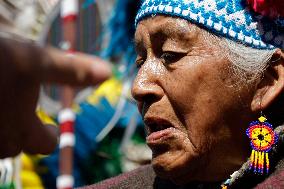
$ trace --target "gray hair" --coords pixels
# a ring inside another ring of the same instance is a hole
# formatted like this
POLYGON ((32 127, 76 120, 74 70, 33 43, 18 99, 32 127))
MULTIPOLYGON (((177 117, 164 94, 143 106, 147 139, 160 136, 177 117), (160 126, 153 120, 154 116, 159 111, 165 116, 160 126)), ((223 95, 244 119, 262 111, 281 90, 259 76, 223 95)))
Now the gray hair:
MULTIPOLYGON (((232 72, 232 77, 234 77, 234 82, 228 86, 233 88, 238 91, 242 88, 249 89, 251 86, 256 87, 259 83, 263 77, 263 75, 266 70, 270 65, 271 61, 273 55, 277 49, 267 50, 255 49, 247 46, 241 43, 236 42, 226 38, 218 36, 207 31, 203 29, 202 34, 206 41, 212 42, 221 48, 220 55, 228 59, 232 64, 228 69, 232 72)), ((283 106, 279 106, 278 104, 284 104, 284 93, 279 95, 277 102, 272 103, 268 108, 265 113, 269 118, 270 122, 274 125, 283 125, 284 121, 284 117, 283 116, 284 110, 283 106)), ((248 106, 248 104, 244 103, 241 96, 239 96, 239 101, 244 106, 248 106)))
POLYGON ((225 56, 232 64, 232 74, 241 82, 245 82, 248 84, 258 82, 261 77, 268 66, 271 59, 276 49, 270 50, 254 49, 256 48, 249 47, 244 44, 222 37, 216 35, 211 33, 204 29, 203 30, 202 34, 205 40, 213 42, 213 44, 217 44, 221 49, 222 56, 225 56))
POLYGON ((256 49, 246 46, 245 45, 225 38, 221 38, 220 45, 223 50, 225 50, 227 58, 229 59, 232 64, 234 69, 234 73, 241 79, 246 79, 246 82, 253 82, 259 79, 260 79, 263 74, 263 73, 269 65, 269 63, 275 51, 275 49, 271 50, 268 50, 256 49))
MULTIPOLYGON (((239 81, 244 82, 248 84, 258 84, 261 80, 264 72, 269 66, 272 57, 276 50, 277 49, 270 50, 266 50, 254 49, 238 43, 227 39, 221 38, 220 46, 227 49, 227 55, 228 59, 232 62, 234 72, 237 76, 239 81)), ((283 116, 284 110, 283 106, 278 105, 284 103, 284 93, 281 93, 278 97, 278 99, 267 108, 264 113, 268 116, 271 123, 275 126, 284 125, 284 118, 283 116)), ((235 88, 238 90, 239 85, 235 88)), ((242 86, 247 86, 246 84, 242 86)))

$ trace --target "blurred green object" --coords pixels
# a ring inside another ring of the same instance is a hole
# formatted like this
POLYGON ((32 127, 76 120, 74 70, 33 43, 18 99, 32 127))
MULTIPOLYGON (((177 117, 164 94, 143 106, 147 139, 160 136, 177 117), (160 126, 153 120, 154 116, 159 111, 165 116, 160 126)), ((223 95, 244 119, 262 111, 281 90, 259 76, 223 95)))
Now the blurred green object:
POLYGON ((9 184, 1 185, 0 184, 0 189, 15 189, 15 187, 14 183, 9 184))

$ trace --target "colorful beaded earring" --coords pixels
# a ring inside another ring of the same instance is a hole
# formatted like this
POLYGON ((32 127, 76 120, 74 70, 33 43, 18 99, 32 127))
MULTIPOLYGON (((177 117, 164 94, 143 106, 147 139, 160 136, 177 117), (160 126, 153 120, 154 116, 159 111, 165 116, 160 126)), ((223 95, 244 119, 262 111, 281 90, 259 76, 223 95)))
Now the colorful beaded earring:
POLYGON ((250 138, 251 142, 250 142, 252 149, 251 155, 250 158, 250 169, 254 171, 254 173, 263 174, 265 169, 265 171, 268 175, 269 171, 269 157, 268 153, 271 149, 273 145, 273 144, 277 143, 278 139, 278 138, 277 134, 273 131, 273 128, 271 124, 267 122, 267 119, 261 114, 261 115, 258 119, 258 121, 254 121, 250 123, 249 127, 246 131, 247 136, 250 138), (265 167, 266 169, 263 168, 265 167))

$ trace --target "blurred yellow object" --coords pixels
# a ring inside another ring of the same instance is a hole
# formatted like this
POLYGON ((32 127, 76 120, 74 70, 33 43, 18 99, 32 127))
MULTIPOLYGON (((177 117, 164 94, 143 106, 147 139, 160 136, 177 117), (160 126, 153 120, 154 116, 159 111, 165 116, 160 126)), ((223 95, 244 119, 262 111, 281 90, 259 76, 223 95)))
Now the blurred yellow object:
POLYGON ((45 124, 56 125, 56 124, 44 111, 40 108, 37 109, 37 114, 41 121, 45 124))
POLYGON ((44 187, 43 186, 40 178, 35 172, 31 171, 27 171, 23 170, 21 173, 22 187, 25 189, 33 188, 34 189, 44 189, 44 187))
POLYGON ((94 91, 92 95, 91 95, 87 98, 87 102, 94 105, 98 104, 99 101, 101 97, 105 97, 111 104, 113 106, 115 106, 118 100, 121 93, 122 87, 122 82, 115 78, 112 78, 106 81, 102 84, 95 90, 94 91))
POLYGON ((23 170, 30 171, 34 170, 34 166, 32 161, 30 157, 27 156, 29 155, 23 154, 21 156, 22 168, 23 170))

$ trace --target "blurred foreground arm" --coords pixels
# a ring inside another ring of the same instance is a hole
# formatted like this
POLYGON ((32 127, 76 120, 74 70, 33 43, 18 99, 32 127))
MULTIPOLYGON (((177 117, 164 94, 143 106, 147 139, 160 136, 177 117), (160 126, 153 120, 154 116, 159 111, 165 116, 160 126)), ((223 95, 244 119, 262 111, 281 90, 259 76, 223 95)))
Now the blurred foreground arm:
POLYGON ((46 48, 41 48, 33 44, 21 42, 10 39, 5 39, 0 37, 0 158, 17 155, 22 150, 31 153, 51 153, 57 143, 57 132, 53 126, 43 126, 35 113, 39 92, 40 84, 44 82, 62 84, 66 84, 74 86, 84 86, 97 84, 107 79, 111 74, 111 70, 108 64, 101 59, 79 53, 72 55, 67 55, 63 52, 50 47, 46 48))

